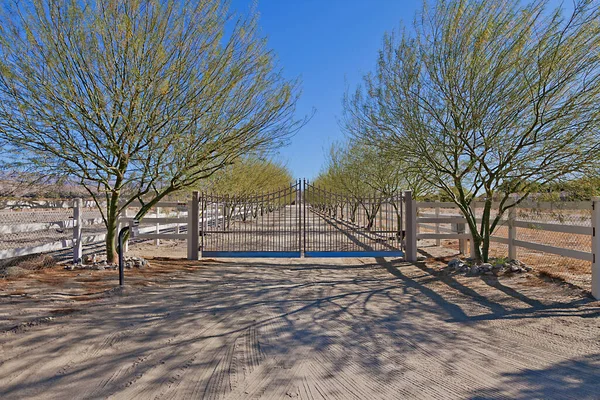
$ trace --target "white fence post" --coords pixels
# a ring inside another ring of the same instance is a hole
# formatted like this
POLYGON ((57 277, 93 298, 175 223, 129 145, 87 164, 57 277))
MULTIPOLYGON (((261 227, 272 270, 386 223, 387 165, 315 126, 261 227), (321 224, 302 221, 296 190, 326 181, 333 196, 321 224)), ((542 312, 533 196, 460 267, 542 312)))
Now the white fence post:
POLYGON ((591 282, 591 288, 592 296, 600 301, 600 224, 600 197, 593 197, 592 202, 592 269, 591 273, 592 277, 591 282))
MULTIPOLYGON (((452 231, 458 234, 463 234, 466 232, 464 223, 454 223, 456 224, 452 224, 452 231)), ((467 254, 466 253, 466 243, 467 239, 460 239, 458 240, 459 246, 459 253, 463 255, 467 254)))
MULTIPOLYGON (((156 234, 158 235, 160 231, 160 225, 157 221, 156 226, 156 234)), ((160 207, 157 207, 156 210, 156 214, 157 218, 160 218, 160 207)), ((157 236, 157 238, 155 238, 155 245, 158 246, 160 245, 160 240, 157 236)))
POLYGON ((412 191, 404 191, 404 196, 406 212, 405 251, 405 260, 409 262, 415 262, 417 259, 417 221, 416 217, 417 213, 417 205, 412 196, 412 191))
POLYGON ((82 258, 82 216, 83 200, 79 198, 74 200, 73 207, 73 247, 73 263, 79 263, 82 258))
POLYGON ((517 227, 515 226, 516 214, 516 207, 511 207, 508 211, 508 255, 509 259, 513 260, 517 259, 517 249, 514 242, 517 238, 517 227))
MULTIPOLYGON (((440 223, 438 222, 436 222, 435 227, 435 233, 438 234, 440 233, 440 223)), ((439 218, 440 213, 440 209, 439 206, 435 208, 435 217, 438 218, 439 218)), ((437 246, 441 246, 441 239, 439 238, 436 239, 436 244, 437 246)))
POLYGON ((187 251, 189 260, 198 260, 199 256, 199 192, 195 190, 192 194, 192 200, 188 204, 188 230, 187 251))

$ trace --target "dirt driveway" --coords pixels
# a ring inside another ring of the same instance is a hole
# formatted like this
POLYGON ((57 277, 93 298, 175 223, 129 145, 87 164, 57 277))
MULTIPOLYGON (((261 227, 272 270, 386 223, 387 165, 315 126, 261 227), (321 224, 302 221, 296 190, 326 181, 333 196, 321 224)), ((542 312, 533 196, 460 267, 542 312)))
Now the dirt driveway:
MULTIPOLYGON (((86 304, 82 310, 0 333, 0 398, 110 398, 129 399, 167 398, 244 399, 251 398, 356 399, 445 398, 600 398, 600 304, 571 290, 557 286, 530 285, 523 277, 502 280, 460 277, 439 277, 431 265, 371 260, 229 260, 198 262, 181 272, 165 274, 143 286, 135 285, 121 295, 114 294, 86 304)), ((7 313, 20 307, 17 299, 0 298, 0 312, 7 313)))

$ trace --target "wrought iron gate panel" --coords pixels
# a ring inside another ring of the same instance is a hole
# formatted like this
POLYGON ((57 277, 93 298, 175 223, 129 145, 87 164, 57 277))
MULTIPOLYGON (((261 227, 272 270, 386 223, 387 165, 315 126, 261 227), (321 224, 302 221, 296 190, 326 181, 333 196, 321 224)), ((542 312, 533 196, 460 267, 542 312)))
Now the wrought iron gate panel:
POLYGON ((301 257, 301 207, 299 201, 302 182, 298 181, 288 187, 271 193, 256 194, 248 196, 232 196, 213 194, 203 194, 200 201, 201 219, 201 241, 200 248, 202 257, 301 257))
POLYGON ((305 181, 303 195, 304 253, 306 257, 390 257, 403 256, 402 245, 402 232, 403 204, 401 194, 385 197, 379 194, 375 194, 358 197, 336 193, 315 186, 305 181))
POLYGON ((401 195, 386 197, 380 195, 364 196, 359 198, 332 192, 305 182, 297 181, 288 187, 275 192, 243 196, 232 196, 213 194, 203 194, 200 199, 200 219, 201 231, 200 248, 202 257, 313 257, 395 257, 404 255, 402 250, 403 203, 401 195))

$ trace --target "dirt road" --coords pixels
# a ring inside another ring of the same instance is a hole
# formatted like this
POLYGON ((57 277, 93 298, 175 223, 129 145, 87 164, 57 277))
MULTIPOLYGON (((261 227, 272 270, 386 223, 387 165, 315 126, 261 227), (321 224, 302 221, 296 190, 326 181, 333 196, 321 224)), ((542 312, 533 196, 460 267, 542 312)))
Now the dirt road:
MULTIPOLYGON (((501 281, 462 277, 436 277, 430 266, 371 260, 295 260, 251 260, 199 262, 196 270, 166 275, 150 286, 130 288, 125 295, 114 295, 86 306, 83 311, 0 334, 0 398, 65 399, 69 398, 284 399, 518 398, 564 398, 591 399, 600 397, 600 303, 557 286, 540 287, 526 284, 524 277, 501 281)), ((7 310, 8 301, 0 298, 0 309, 7 310)))

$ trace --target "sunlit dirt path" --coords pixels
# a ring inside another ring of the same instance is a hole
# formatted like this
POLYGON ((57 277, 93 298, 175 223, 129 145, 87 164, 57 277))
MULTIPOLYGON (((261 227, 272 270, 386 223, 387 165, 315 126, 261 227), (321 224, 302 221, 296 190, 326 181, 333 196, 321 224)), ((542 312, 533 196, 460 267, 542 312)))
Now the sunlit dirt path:
POLYGON ((545 288, 464 277, 439 277, 426 265, 368 259, 311 260, 307 259, 271 260, 230 260, 197 262, 197 269, 164 278, 162 282, 144 287, 132 287, 121 295, 113 295, 64 317, 0 335, 0 399, 34 398, 47 399, 85 398, 278 399, 290 398, 317 399, 484 398, 598 398, 600 391, 600 304, 553 286, 545 288))

